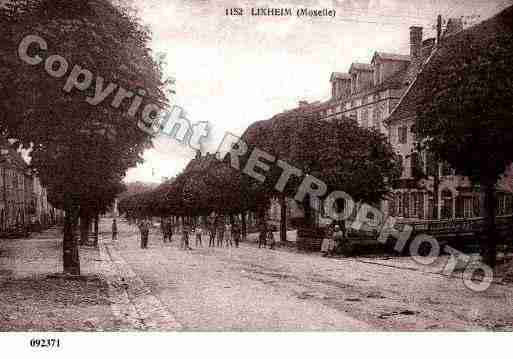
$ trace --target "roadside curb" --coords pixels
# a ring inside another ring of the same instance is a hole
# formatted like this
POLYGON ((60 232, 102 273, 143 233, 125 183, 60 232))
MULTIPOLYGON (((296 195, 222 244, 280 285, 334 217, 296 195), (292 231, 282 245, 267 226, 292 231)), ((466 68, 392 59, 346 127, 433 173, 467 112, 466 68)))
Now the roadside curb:
POLYGON ((140 319, 135 307, 129 298, 125 287, 122 285, 123 281, 116 271, 104 244, 99 242, 99 247, 101 262, 101 271, 100 276, 108 283, 108 294, 112 311, 117 320, 121 330, 144 329, 144 325, 140 319))
POLYGON ((154 296, 148 286, 135 273, 117 251, 110 245, 105 244, 102 240, 99 244, 102 260, 109 285, 109 296, 111 296, 113 311, 117 318, 127 324, 132 325, 134 329, 169 331, 176 331, 182 329, 182 326, 167 309, 158 298, 154 296))

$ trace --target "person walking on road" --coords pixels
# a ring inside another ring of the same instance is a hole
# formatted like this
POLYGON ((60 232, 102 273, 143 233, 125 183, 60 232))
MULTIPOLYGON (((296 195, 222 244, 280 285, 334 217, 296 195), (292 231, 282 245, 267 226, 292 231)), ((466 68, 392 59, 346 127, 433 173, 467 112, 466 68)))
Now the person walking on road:
POLYGON ((274 250, 275 248, 276 240, 275 242, 274 232, 272 232, 276 229, 274 227, 270 227, 267 233, 267 239, 269 242, 269 249, 274 250))
POLYGON ((166 220, 162 220, 161 224, 161 228, 163 235, 163 241, 164 243, 169 242, 171 242, 172 238, 172 226, 170 222, 166 220))
POLYGON ((141 238, 141 242, 140 244, 142 249, 146 249, 148 245, 149 229, 149 223, 145 220, 141 220, 138 225, 139 227, 141 238))
POLYGON ((184 225, 183 227, 182 236, 182 246, 184 250, 187 250, 192 249, 189 244, 189 229, 188 227, 184 225))
POLYGON ((241 236, 241 231, 240 226, 236 223, 232 228, 232 235, 235 243, 235 247, 238 249, 241 236))
POLYGON ((214 226, 211 226, 209 229, 209 247, 214 247, 215 245, 215 241, 216 231, 214 226))
POLYGON ((116 220, 114 217, 112 224, 112 239, 113 241, 117 240, 118 231, 117 226, 116 220))
POLYGON ((259 239, 258 243, 258 247, 261 248, 263 245, 264 249, 266 247, 267 231, 267 227, 265 223, 264 223, 260 225, 259 239))
POLYGON ((335 242, 333 236, 333 234, 331 228, 328 228, 326 232, 325 238, 323 240, 321 246, 321 252, 323 253, 323 257, 329 256, 333 254, 334 252, 335 246, 335 242))
POLYGON ((198 226, 195 231, 196 240, 195 241, 195 246, 198 247, 202 247, 202 228, 199 226, 198 226))
POLYGON ((221 223, 217 229, 217 247, 221 247, 223 246, 224 232, 224 227, 221 223))
POLYGON ((335 225, 334 229, 333 238, 334 238, 335 248, 334 252, 339 251, 343 254, 346 255, 351 255, 351 246, 348 238, 345 232, 339 225, 335 225))
POLYGON ((226 224, 224 233, 224 237, 227 248, 228 246, 233 247, 232 234, 232 229, 230 224, 226 224))

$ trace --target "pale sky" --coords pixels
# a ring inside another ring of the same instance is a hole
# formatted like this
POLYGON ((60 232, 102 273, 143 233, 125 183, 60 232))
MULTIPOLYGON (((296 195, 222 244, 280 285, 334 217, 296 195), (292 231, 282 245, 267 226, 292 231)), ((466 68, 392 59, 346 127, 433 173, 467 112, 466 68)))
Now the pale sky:
MULTIPOLYGON (((409 54, 409 26, 415 25, 424 26, 424 38, 435 36, 433 28, 438 13, 445 18, 475 15, 480 15, 478 23, 510 5, 513 1, 489 0, 359 0, 219 1, 197 0, 182 1, 170 0, 132 0, 143 23, 152 30, 152 47, 155 52, 164 52, 167 57, 166 74, 176 78, 176 95, 169 101, 184 108, 191 122, 209 121, 212 126, 212 134, 206 149, 214 153, 226 130, 239 135, 253 122, 267 119, 280 112, 296 107, 299 100, 328 100, 330 93, 329 76, 334 71, 346 72, 352 62, 369 62, 375 50, 405 54, 409 54), (337 12, 335 18, 253 17, 246 13, 243 17, 225 16, 226 7, 243 7, 247 13, 251 7, 334 8, 337 12)), ((168 138, 160 137, 154 141, 154 148, 144 153, 145 163, 127 172, 126 181, 160 182, 162 178, 177 175, 194 155, 193 151, 168 138)))

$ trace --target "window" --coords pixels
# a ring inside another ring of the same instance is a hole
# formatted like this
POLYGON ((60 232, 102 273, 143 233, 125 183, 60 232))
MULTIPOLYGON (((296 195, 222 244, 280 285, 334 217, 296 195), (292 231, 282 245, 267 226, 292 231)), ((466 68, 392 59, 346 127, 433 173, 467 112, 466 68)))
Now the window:
POLYGON ((365 128, 369 127, 368 115, 368 111, 369 110, 365 109, 361 111, 361 126, 365 128))
POLYGON ((407 126, 400 126, 398 129, 398 143, 402 144, 406 144, 407 142, 407 126))
POLYGON ((404 193, 403 196, 403 208, 404 214, 403 212, 403 217, 409 218, 410 216, 410 196, 408 193, 404 193))
POLYGON ((513 195, 509 194, 507 194, 506 197, 506 202, 505 206, 506 214, 512 214, 513 212, 513 195))
POLYGON ((496 211, 497 215, 503 215, 507 214, 507 195, 503 193, 502 194, 498 194, 497 199, 497 207, 496 211))
MULTIPOLYGON (((411 192, 409 196, 410 196, 408 211, 408 217, 415 218, 423 218, 424 206, 424 194, 421 192, 411 192)), ((406 212, 406 207, 405 210, 406 212)))
POLYGON ((418 192, 417 195, 417 216, 421 219, 425 218, 424 217, 424 193, 420 192, 418 192))
POLYGON ((357 74, 353 73, 352 76, 351 81, 352 89, 352 93, 356 93, 357 91, 357 74))
POLYGON ((396 214, 398 217, 402 217, 403 215, 403 204, 402 193, 397 193, 396 196, 396 203, 397 203, 396 207, 397 211, 396 214))
POLYGON ((377 105, 374 109, 373 116, 373 127, 377 129, 381 128, 380 127, 381 121, 381 112, 378 106, 377 105))
POLYGON ((396 207, 396 195, 394 194, 389 202, 389 215, 394 217, 397 216, 396 207))
POLYGON ((381 66, 380 64, 376 64, 375 69, 375 85, 377 85, 381 83, 382 82, 381 77, 381 66))
POLYGON ((474 203, 472 202, 474 202, 472 197, 467 197, 469 198, 464 198, 463 203, 463 217, 465 218, 469 218, 473 217, 474 213, 474 208, 473 210, 474 203))
POLYGON ((443 190, 441 194, 441 202, 442 206, 441 211, 441 218, 443 219, 447 219, 452 218, 453 214, 453 199, 452 192, 449 190, 443 190))
POLYGON ((404 157, 402 155, 398 155, 399 164, 400 164, 402 173, 401 176, 402 177, 404 176, 405 166, 404 164, 405 160, 404 162, 404 157))
POLYGON ((411 160, 410 164, 411 168, 411 176, 416 178, 422 176, 423 173, 422 168, 422 163, 421 158, 418 153, 412 153, 411 156, 411 160))
POLYGON ((413 125, 410 130, 412 134, 412 138, 413 142, 416 142, 417 141, 417 137, 415 129, 415 126, 413 125))

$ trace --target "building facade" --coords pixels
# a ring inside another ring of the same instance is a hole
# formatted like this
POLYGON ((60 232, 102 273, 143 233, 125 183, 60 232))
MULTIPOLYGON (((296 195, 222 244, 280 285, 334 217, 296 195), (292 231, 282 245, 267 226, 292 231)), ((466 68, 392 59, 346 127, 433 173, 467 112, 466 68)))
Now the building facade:
POLYGON ((0 142, 0 233, 5 234, 14 233, 27 232, 36 227, 45 227, 54 224, 61 214, 61 211, 55 209, 48 203, 46 190, 41 184, 39 180, 30 170, 25 161, 19 153, 11 148, 7 141, 0 142))
MULTIPOLYGON (((404 222, 437 219, 475 218, 483 214, 483 197, 479 190, 473 187, 468 179, 455 175, 454 171, 445 164, 435 162, 428 153, 418 154, 416 148, 416 138, 414 128, 416 108, 412 106, 405 110, 405 98, 423 67, 436 51, 439 43, 463 30, 461 19, 450 19, 443 32, 439 32, 436 38, 423 39, 423 27, 411 26, 409 30, 410 46, 409 54, 396 54, 376 51, 369 63, 352 63, 347 73, 335 72, 330 75, 331 97, 328 101, 309 103, 301 101, 298 108, 305 110, 326 121, 334 121, 347 117, 356 120, 361 127, 377 129, 386 135, 402 162, 403 172, 401 177, 389 199, 379 204, 384 214, 395 216, 404 222)), ((513 210, 512 182, 510 177, 498 183, 498 194, 497 215, 511 214, 513 210)), ((277 204, 273 204, 273 212, 278 214, 277 204)))

